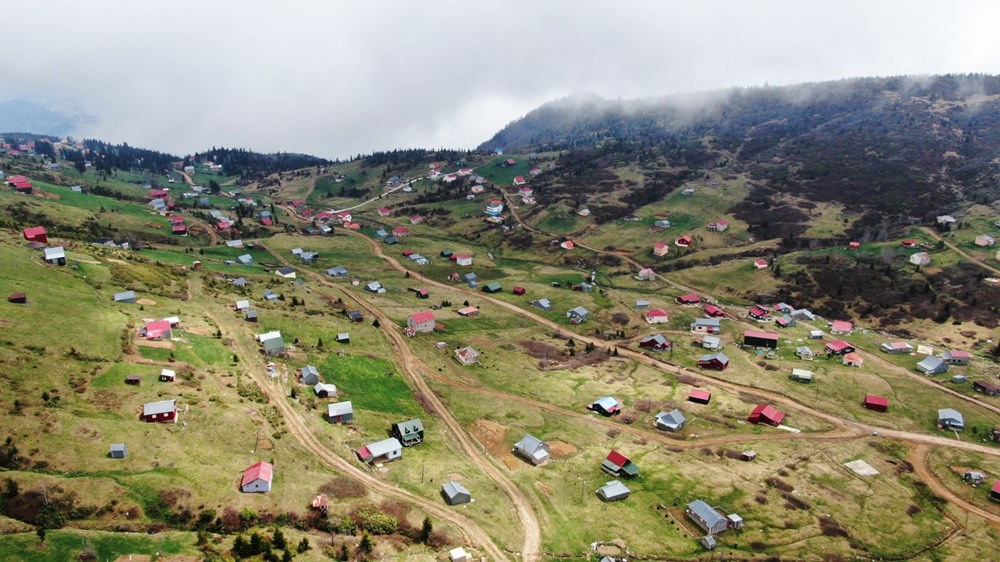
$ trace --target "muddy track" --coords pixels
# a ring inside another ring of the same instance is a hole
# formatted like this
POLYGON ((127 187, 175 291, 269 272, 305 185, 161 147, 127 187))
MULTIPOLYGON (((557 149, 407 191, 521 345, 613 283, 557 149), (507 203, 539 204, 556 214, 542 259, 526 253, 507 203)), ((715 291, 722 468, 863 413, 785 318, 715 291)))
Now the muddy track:
POLYGON ((930 450, 928 445, 917 445, 911 449, 908 458, 914 469, 915 474, 931 489, 934 494, 943 498, 952 504, 967 512, 972 513, 986 520, 994 527, 1000 529, 1000 516, 971 504, 965 499, 957 495, 940 481, 930 468, 927 460, 930 450))
MULTIPOLYGON (((439 397, 435 394, 421 375, 421 372, 432 371, 414 355, 405 342, 405 338, 395 327, 395 323, 380 310, 365 302, 344 288, 323 278, 321 274, 306 269, 305 273, 324 286, 336 290, 358 304, 379 320, 383 332, 388 338, 396 355, 396 363, 400 366, 410 382, 430 403, 439 418, 456 438, 463 451, 480 470, 500 485, 513 503, 524 531, 524 542, 522 546, 521 559, 531 562, 540 560, 541 546, 541 536, 540 525, 528 499, 523 493, 496 465, 491 462, 473 442, 439 397)), ((263 242, 258 245, 285 265, 292 266, 290 262, 269 248, 263 242)))
POLYGON ((920 227, 920 230, 927 234, 936 240, 942 242, 944 245, 967 261, 974 264, 995 274, 1000 276, 1000 269, 994 267, 972 256, 957 246, 941 237, 939 233, 928 227, 920 227))

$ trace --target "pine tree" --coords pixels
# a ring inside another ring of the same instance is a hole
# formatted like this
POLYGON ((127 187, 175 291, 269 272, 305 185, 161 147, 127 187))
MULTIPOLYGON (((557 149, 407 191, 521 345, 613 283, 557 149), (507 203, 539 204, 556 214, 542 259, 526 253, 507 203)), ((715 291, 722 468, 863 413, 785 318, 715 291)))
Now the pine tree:
POLYGON ((298 553, 303 553, 311 550, 311 546, 307 537, 303 537, 296 549, 298 553))
POLYGON ((285 549, 282 556, 281 561, 284 562, 292 562, 293 558, 292 554, 289 550, 285 549))
POLYGON ((428 517, 424 518, 422 526, 419 537, 419 541, 426 544, 430 537, 433 530, 433 525, 431 521, 428 517))
POLYGON ((280 550, 286 548, 287 542, 283 534, 280 529, 275 529, 273 534, 272 541, 273 548, 280 550))
POLYGON ((374 544, 369 534, 365 532, 362 537, 360 542, 358 546, 358 551, 362 553, 368 553, 372 551, 374 547, 374 544))

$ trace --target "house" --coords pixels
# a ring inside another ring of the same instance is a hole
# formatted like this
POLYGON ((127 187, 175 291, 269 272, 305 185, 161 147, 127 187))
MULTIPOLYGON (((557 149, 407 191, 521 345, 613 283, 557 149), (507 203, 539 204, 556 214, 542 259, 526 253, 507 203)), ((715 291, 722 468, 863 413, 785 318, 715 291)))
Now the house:
POLYGON ((654 424, 657 429, 673 432, 678 432, 682 430, 686 422, 686 418, 680 410, 676 409, 669 412, 660 411, 654 418, 654 424))
POLYGON ((685 196, 690 196, 694 195, 695 191, 693 188, 685 188, 685 189, 681 191, 681 194, 685 196))
POLYGON ((978 246, 983 247, 987 247, 995 245, 995 238, 991 236, 987 235, 980 235, 975 238, 974 243, 978 246))
POLYGON ((906 342, 899 341, 901 342, 883 342, 880 347, 884 352, 892 354, 908 354, 914 352, 914 347, 906 342))
POLYGON ((950 429, 956 431, 960 431, 964 430, 964 418, 962 414, 955 410, 950 408, 940 409, 939 408, 937 416, 938 424, 942 429, 950 429))
POLYGON ((566 315, 569 319, 570 323, 575 325, 584 322, 589 314, 589 311, 583 307, 576 307, 567 311, 566 315))
POLYGON ((850 335, 853 330, 853 323, 848 321, 833 321, 831 325, 831 333, 841 335, 850 335))
POLYGON ((634 478, 638 476, 640 469, 629 458, 615 450, 612 450, 600 466, 601 470, 615 477, 634 478))
POLYGON ((114 458, 125 458, 127 454, 126 444, 122 443, 118 443, 110 445, 109 457, 114 458))
POLYGON ((582 292, 588 293, 593 291, 593 285, 585 281, 572 286, 572 290, 582 292))
POLYGON ((502 288, 501 284, 495 281, 487 284, 481 290, 486 293, 497 293, 501 292, 502 288))
POLYGON ((324 398, 335 398, 337 395, 337 388, 335 384, 329 383, 317 382, 314 386, 314 392, 317 397, 324 398))
POLYGON ((752 347, 763 348, 776 349, 778 345, 778 341, 780 337, 777 333, 774 333, 748 330, 744 332, 743 339, 743 345, 752 347))
POLYGON ((722 346, 721 339, 716 336, 706 335, 701 338, 701 344, 703 349, 715 350, 721 349, 722 346))
POLYGON ((264 461, 260 461, 246 469, 243 474, 240 488, 242 493, 265 493, 271 491, 273 476, 273 465, 264 461))
POLYGON ((708 304, 704 306, 704 313, 707 317, 712 318, 720 318, 725 317, 725 312, 721 309, 716 306, 708 304))
POLYGON ((842 359, 842 363, 844 366, 855 367, 863 367, 864 363, 863 357, 857 353, 852 352, 847 354, 843 355, 842 359))
POLYGON ((658 220, 654 222, 654 228, 663 229, 670 228, 671 224, 669 220, 662 219, 664 220, 658 220))
POLYGON ((410 230, 405 227, 397 227, 392 230, 392 235, 397 238, 401 238, 406 237, 410 235, 410 230))
POLYGON ((377 229, 375 233, 375 236, 380 239, 385 239, 390 235, 383 229, 377 229))
POLYGON ((434 331, 435 323, 435 317, 433 312, 430 309, 410 315, 407 320, 407 327, 415 333, 430 333, 434 331))
POLYGON ((656 334, 654 335, 646 336, 639 341, 638 346, 643 349, 649 349, 653 351, 662 351, 671 349, 672 343, 661 334, 656 334))
POLYGON ((398 439, 392 437, 372 443, 354 451, 361 461, 369 464, 373 464, 383 462, 387 462, 401 458, 402 454, 402 446, 398 439))
POLYGON ((797 323, 794 317, 789 314, 785 314, 780 317, 775 319, 775 323, 778 327, 785 328, 794 327, 797 323))
POLYGON ((137 299, 135 291, 126 291, 124 292, 117 293, 113 296, 114 302, 123 303, 135 303, 137 299))
POLYGON ((619 501, 628 498, 630 491, 626 486, 617 480, 614 480, 607 483, 596 491, 597 496, 604 502, 619 501))
POLYGON ((458 361, 464 365, 471 365, 479 362, 480 356, 479 352, 471 347, 463 347, 465 348, 456 349, 454 353, 458 361))
POLYGON ((968 483, 975 487, 980 485, 984 483, 986 475, 981 472, 975 471, 967 471, 963 473, 962 478, 963 482, 968 483))
POLYGON ((457 266, 473 266, 473 259, 470 255, 456 254, 452 256, 457 266))
POLYGON ((794 381, 799 382, 806 383, 810 383, 813 381, 814 373, 811 371, 803 369, 793 368, 791 374, 789 378, 794 381))
POLYGON ((312 365, 307 365, 300 370, 300 377, 302 384, 309 385, 315 385, 321 381, 320 375, 316 367, 312 365))
POLYGON ((275 271, 275 274, 281 277, 289 279, 296 279, 296 272, 293 268, 285 266, 275 271))
POLYGON ((854 241, 850 241, 848 245, 848 249, 853 250, 861 249, 860 248, 861 245, 860 242, 854 241))
POLYGON ((471 559, 469 554, 462 547, 458 547, 449 551, 449 562, 470 562, 471 559))
POLYGON ((929 376, 934 375, 947 373, 949 365, 939 358, 931 355, 916 364, 916 370, 929 376))
POLYGON ((1000 500, 1000 481, 997 481, 993 486, 989 494, 990 499, 995 500, 1000 500))
POLYGON ((161 320, 149 322, 142 328, 141 333, 147 340, 156 341, 172 338, 170 322, 161 320))
POLYGON ((376 281, 373 281, 366 284, 364 290, 371 293, 378 294, 386 294, 386 289, 382 286, 380 282, 376 281))
POLYGON ((262 294, 263 298, 268 301, 272 302, 280 300, 280 295, 274 292, 269 289, 265 289, 262 294))
POLYGON ((651 305, 650 301, 646 300, 641 300, 641 299, 635 301, 635 307, 638 309, 643 309, 647 308, 651 305))
POLYGON ((429 292, 427 289, 423 288, 419 288, 415 290, 415 293, 418 299, 428 299, 429 297, 429 292))
POLYGON ((248 266, 253 264, 253 258, 251 254, 245 254, 238 256, 236 260, 239 264, 248 266))
POLYGON ((57 247, 47 248, 44 249, 44 261, 53 265, 66 266, 66 258, 64 249, 61 245, 57 247))
POLYGON ((332 403, 328 404, 327 414, 326 418, 329 423, 339 423, 344 424, 349 423, 353 423, 354 417, 353 405, 351 401, 346 401, 344 402, 332 403))
POLYGON ((1000 394, 1000 387, 986 380, 978 380, 973 383, 973 389, 978 392, 980 392, 989 396, 995 396, 1000 394))
POLYGON ((795 355, 801 359, 806 360, 812 360, 814 357, 814 352, 807 346, 798 346, 795 351, 795 355))
POLYGON ((685 248, 690 247, 693 243, 693 238, 690 236, 681 236, 675 240, 675 245, 679 247, 683 247, 685 248))
POLYGON ((336 266, 326 270, 326 274, 331 277, 349 277, 349 272, 345 267, 341 265, 336 266))
POLYGON ((466 488, 456 481, 450 481, 442 485, 441 494, 447 504, 452 506, 470 502, 471 500, 471 494, 466 488))
POLYGON ((921 266, 925 266, 931 264, 931 259, 930 255, 926 252, 920 252, 910 255, 909 262, 914 265, 921 266))
POLYGON ((176 371, 169 369, 161 369, 161 372, 159 376, 159 382, 175 382, 176 378, 176 371))
POLYGON ((951 378, 951 382, 957 384, 961 384, 966 382, 967 381, 967 377, 963 375, 955 375, 951 378))
POLYGON ((44 244, 48 244, 48 239, 46 229, 40 226, 35 227, 31 227, 23 229, 23 235, 24 239, 30 242, 36 242, 44 244))
POLYGON ((642 268, 636 276, 636 280, 647 281, 656 280, 656 273, 650 268, 642 268))
POLYGON ((473 287, 478 278, 474 272, 470 272, 461 277, 473 287))
POLYGON ((249 310, 250 306, 250 300, 240 300, 235 302, 235 307, 236 311, 240 311, 249 310))
POLYGON ((720 220, 709 223, 708 227, 709 231, 722 232, 728 229, 729 225, 728 221, 724 220, 720 220))
POLYGON ((669 251, 669 246, 662 242, 656 242, 653 246, 653 252, 655 256, 660 257, 667 255, 669 251))
POLYGON ((525 295, 527 290, 523 287, 519 286, 515 286, 512 290, 512 293, 516 295, 525 295))
POLYGON ((723 371, 729 366, 729 357, 720 352, 712 354, 708 354, 700 356, 696 365, 700 368, 723 371))
POLYGON ((464 317, 472 317, 477 316, 479 312, 479 308, 472 306, 464 307, 456 311, 457 314, 464 317))
POLYGON ((23 304, 27 303, 27 299, 26 294, 22 292, 12 293, 8 296, 8 302, 13 303, 19 304, 23 304))
POLYGON ((608 417, 620 414, 621 412, 621 405, 618 400, 610 396, 605 396, 600 398, 588 405, 587 409, 599 413, 604 416, 608 417))
POLYGON ((403 446, 414 446, 420 444, 424 438, 424 427, 420 419, 412 419, 406 421, 394 423, 391 427, 390 433, 400 441, 403 446))
POLYGON ((721 321, 717 318, 698 318, 690 326, 690 331, 694 333, 717 334, 721 333, 721 321))
POLYGON ((710 535, 705 535, 699 539, 700 544, 707 550, 714 550, 717 546, 717 541, 714 536, 710 535))
POLYGON ((749 317, 759 321, 765 321, 770 319, 771 313, 764 308, 757 305, 753 305, 748 311, 748 315, 749 317))
POLYGON ((971 359, 971 353, 964 351, 946 351, 940 355, 940 358, 949 365, 968 365, 971 359))
POLYGON ((486 206, 485 211, 486 214, 496 217, 502 214, 504 207, 504 205, 502 201, 498 199, 494 199, 489 202, 486 206))
POLYGON ((936 216, 936 223, 939 225, 951 225, 956 223, 957 221, 953 216, 947 215, 936 216))
POLYGON ((425 219, 422 215, 417 214, 410 216, 410 221, 412 225, 415 225, 423 223, 425 219))
POLYGON ((867 409, 882 412, 886 412, 888 408, 888 399, 885 397, 870 394, 865 396, 863 406, 867 409))
POLYGON ((661 309, 653 309, 645 312, 644 318, 647 323, 665 323, 669 321, 669 315, 665 310, 661 309))
POLYGON ((839 355, 855 352, 855 347, 843 340, 839 339, 826 343, 824 346, 828 354, 839 355))
POLYGON ((142 420, 148 423, 160 423, 169 422, 176 423, 177 413, 176 400, 163 400, 144 404, 142 411, 142 420))
POLYGON ((721 514, 708 504, 702 500, 697 500, 688 504, 685 513, 694 522, 709 535, 713 535, 724 532, 728 527, 728 520, 721 514))
POLYGON ((349 333, 345 332, 343 333, 339 333, 336 338, 337 343, 349 344, 350 342, 350 337, 349 333))
POLYGON ((765 424, 777 427, 783 421, 785 414, 772 406, 762 404, 754 408, 748 418, 748 422, 755 424, 765 424))
POLYGON ((141 386, 141 377, 138 375, 130 375, 125 378, 125 384, 136 386, 141 386))
POLYGON ((809 338, 812 339, 816 340, 820 340, 823 338, 824 334, 821 330, 815 329, 809 331, 809 338))
POLYGON ((260 342, 266 355, 271 356, 279 356, 285 354, 285 345, 282 337, 279 331, 273 331, 257 336, 260 342))
POLYGON ((544 311, 550 311, 552 308, 551 302, 546 298, 541 298, 539 299, 535 299, 530 302, 531 305, 544 311))
POLYGON ((757 259, 753 261, 753 267, 757 270, 767 269, 769 266, 769 261, 762 259, 757 259))
POLYGON ((812 312, 807 309, 793 309, 790 313, 793 318, 797 320, 802 320, 811 322, 815 320, 815 316, 812 312))
POLYGON ((530 434, 525 434, 523 438, 514 445, 513 452, 525 460, 536 466, 548 460, 549 456, 549 446, 545 443, 530 434))
POLYGON ((571 240, 567 240, 560 243, 560 247, 567 250, 570 250, 574 248, 574 244, 571 240))
POLYGON ((711 392, 706 390, 696 389, 692 389, 689 394, 687 401, 702 404, 708 404, 711 399, 711 392))
POLYGON ((515 186, 519 186, 524 185, 527 183, 524 177, 522 176, 515 176, 513 180, 513 185, 515 186))

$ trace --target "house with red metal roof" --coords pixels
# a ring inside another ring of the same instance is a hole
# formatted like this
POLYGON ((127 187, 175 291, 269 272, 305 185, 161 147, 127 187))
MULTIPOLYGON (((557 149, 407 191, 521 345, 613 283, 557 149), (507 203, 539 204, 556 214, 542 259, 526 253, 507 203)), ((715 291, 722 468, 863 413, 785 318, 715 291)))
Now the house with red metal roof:
POLYGON ((515 176, 513 180, 513 185, 515 186, 519 186, 524 185, 527 183, 524 177, 522 176, 515 176))
POLYGON ((769 405, 758 405, 751 413, 748 418, 748 422, 755 424, 767 424, 775 427, 781 424, 786 414, 769 405))
POLYGON ((638 476, 640 469, 626 456, 615 450, 612 450, 606 459, 600 466, 601 470, 615 477, 634 478, 638 476))
POLYGON ((378 215, 384 217, 390 216, 391 215, 391 211, 388 207, 383 207, 378 210, 378 215))
POLYGON ((725 317, 725 312, 719 308, 713 305, 704 305, 704 311, 705 315, 711 318, 718 318, 725 317))
POLYGON ((171 339, 172 335, 171 326, 170 322, 166 320, 159 320, 146 323, 145 327, 142 330, 142 334, 147 340, 156 341, 166 339, 171 339))
POLYGON ((665 310, 661 309, 653 309, 645 312, 644 318, 647 323, 665 323, 669 321, 669 314, 665 310))
POLYGON ((855 367, 862 367, 864 364, 864 360, 862 356, 855 352, 847 353, 842 357, 842 363, 844 366, 855 367))
POLYGON ((708 224, 708 229, 711 231, 721 232, 726 230, 729 226, 728 221, 724 220, 719 220, 708 224))
POLYGON ((882 412, 886 412, 888 408, 889 403, 886 397, 875 395, 866 395, 864 399, 863 406, 867 409, 882 412))
POLYGON ((38 226, 34 227, 24 228, 23 234, 25 240, 32 242, 48 243, 47 233, 45 227, 38 226))
POLYGON ((706 390, 698 389, 692 389, 689 394, 687 400, 691 402, 702 404, 708 404, 711 399, 711 392, 706 390))
POLYGON ((759 331, 748 330, 744 332, 744 336, 743 344, 752 347, 776 349, 778 345, 779 334, 759 331))
POLYGON ((758 270, 767 269, 769 266, 769 261, 762 259, 756 259, 753 263, 755 269, 758 270))
POLYGON ((755 305, 748 310, 748 315, 752 318, 756 320, 765 321, 771 319, 771 313, 764 308, 757 305, 755 305))
POLYGON ((260 461, 246 469, 243 474, 240 487, 241 491, 245 493, 265 493, 271 490, 273 478, 273 465, 264 461, 260 461))
POLYGON ((946 351, 939 356, 944 362, 950 365, 968 365, 972 357, 970 353, 966 351, 946 351))
POLYGON ((421 312, 415 313, 409 316, 407 320, 407 327, 416 333, 430 333, 434 331, 435 323, 435 317, 433 311, 429 310, 426 310, 421 312))
POLYGON ((686 247, 684 248, 690 247, 693 243, 693 238, 690 236, 681 236, 675 240, 675 245, 679 247, 686 247))
POLYGON ((990 499, 995 500, 1000 500, 1000 481, 997 481, 992 487, 989 495, 990 499))
POLYGON ((405 237, 410 235, 410 230, 405 227, 395 227, 392 232, 393 236, 397 238, 405 237))
POLYGON ((678 304, 689 305, 695 304, 699 304, 701 301, 699 296, 694 294, 688 294, 677 297, 675 300, 678 304))
POLYGON ((825 344, 825 348, 829 354, 841 355, 855 352, 855 347, 843 340, 839 339, 825 344))
POLYGON ((653 246, 653 252, 655 256, 661 257, 667 255, 669 251, 669 247, 666 243, 660 242, 656 242, 653 246))
POLYGON ((850 335, 853 330, 853 323, 848 321, 841 321, 833 321, 831 325, 831 333, 841 335, 850 335))

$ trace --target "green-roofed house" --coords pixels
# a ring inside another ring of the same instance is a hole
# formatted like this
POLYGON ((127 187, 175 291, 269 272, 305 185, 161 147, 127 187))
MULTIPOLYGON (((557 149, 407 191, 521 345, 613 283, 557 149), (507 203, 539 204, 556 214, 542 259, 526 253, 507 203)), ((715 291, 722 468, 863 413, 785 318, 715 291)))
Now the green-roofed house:
POLYGON ((495 281, 489 283, 484 286, 482 290, 487 293, 497 293, 501 292, 502 288, 500 283, 495 281))
POLYGON ((613 449, 600 466, 601 470, 615 477, 634 478, 638 476, 640 471, 639 467, 624 455, 613 449))
POLYGON ((395 437, 406 447, 417 445, 422 442, 424 435, 424 428, 420 419, 412 419, 402 422, 394 423, 391 428, 391 435, 395 437))

